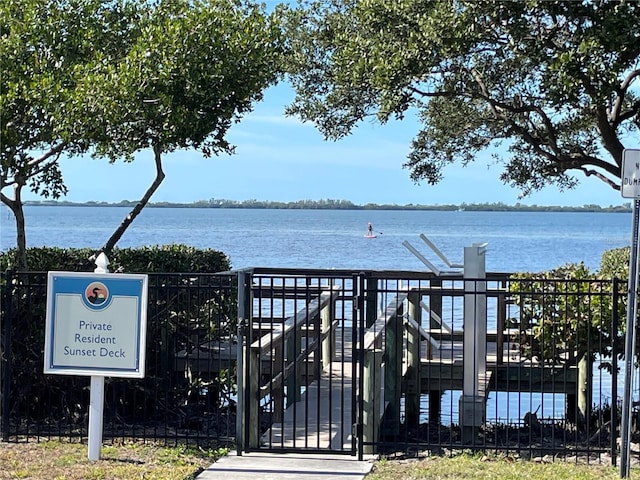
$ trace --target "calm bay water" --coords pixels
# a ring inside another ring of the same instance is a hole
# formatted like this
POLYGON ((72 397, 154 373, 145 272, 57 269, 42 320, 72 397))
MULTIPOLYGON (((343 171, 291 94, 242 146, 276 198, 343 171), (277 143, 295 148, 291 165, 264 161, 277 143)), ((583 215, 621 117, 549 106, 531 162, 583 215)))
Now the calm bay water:
MULTIPOLYGON (((233 268, 257 266, 274 267, 420 270, 426 267, 401 244, 407 240, 440 269, 446 266, 418 237, 423 232, 454 263, 462 263, 464 246, 487 242, 486 271, 541 271, 571 262, 584 262, 593 270, 598 268, 602 253, 606 250, 628 245, 631 239, 631 213, 547 212, 493 212, 387 211, 210 209, 188 208, 146 208, 132 224, 119 243, 119 247, 180 243, 219 250, 229 255, 233 268), (378 235, 375 239, 364 238, 367 222, 371 222, 378 235)), ((61 207, 29 206, 25 208, 28 246, 90 247, 100 248, 129 212, 127 207, 61 207)), ((11 213, 5 208, 0 219, 0 251, 15 246, 15 224, 11 213)))
MULTIPOLYGON (((287 210, 169 208, 146 208, 128 229, 117 246, 125 247, 179 243, 222 251, 230 257, 233 268, 268 267, 421 270, 426 267, 401 244, 407 240, 440 269, 446 269, 445 265, 418 237, 422 232, 454 263, 462 263, 464 246, 487 242, 486 271, 503 272, 543 271, 568 263, 583 262, 594 271, 598 269, 602 253, 607 250, 628 245, 631 240, 631 213, 549 212, 490 212, 287 210), (372 222, 377 239, 363 238, 368 222, 372 222)), ((30 206, 25 208, 28 246, 86 247, 100 248, 131 210, 121 207, 56 207, 30 206)), ((542 418, 563 416, 565 396, 548 394, 510 394, 491 392, 486 417, 509 422, 521 420, 526 412, 542 407, 538 413, 542 418)), ((16 245, 14 217, 4 208, 0 220, 0 250, 4 251, 16 245)), ((443 420, 457 421, 459 392, 448 392, 443 398, 443 420)), ((610 398, 611 377, 597 370, 599 390, 594 391, 594 403, 610 398)))

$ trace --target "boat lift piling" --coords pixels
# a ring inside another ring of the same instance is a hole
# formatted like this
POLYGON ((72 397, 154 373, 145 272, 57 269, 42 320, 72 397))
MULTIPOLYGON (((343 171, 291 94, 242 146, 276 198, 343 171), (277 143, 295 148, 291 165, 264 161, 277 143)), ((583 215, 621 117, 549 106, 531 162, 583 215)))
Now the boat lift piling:
MULTIPOLYGON (((485 420, 486 414, 487 385, 488 379, 486 361, 487 312, 486 297, 486 243, 474 243, 468 247, 464 247, 464 260, 462 265, 450 262, 447 257, 422 233, 420 239, 435 252, 449 268, 463 268, 464 286, 463 337, 463 350, 465 365, 463 376, 463 393, 459 400, 459 420, 462 431, 462 437, 463 443, 471 443, 485 420)), ((430 270, 439 276, 443 273, 438 269, 407 241, 402 244, 417 257, 430 270)))

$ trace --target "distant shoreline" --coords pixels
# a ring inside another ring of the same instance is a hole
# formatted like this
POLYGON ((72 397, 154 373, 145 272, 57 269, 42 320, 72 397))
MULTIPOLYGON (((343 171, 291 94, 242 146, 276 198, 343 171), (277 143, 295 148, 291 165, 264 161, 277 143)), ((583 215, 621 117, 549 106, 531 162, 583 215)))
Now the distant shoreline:
MULTIPOLYGON (((147 204, 146 208, 194 208, 259 209, 311 209, 334 210, 406 210, 413 211, 417 210, 434 211, 506 211, 549 212, 599 212, 628 213, 632 212, 631 202, 616 206, 603 207, 599 205, 569 206, 559 206, 527 205, 518 203, 514 205, 507 205, 503 203, 481 203, 453 205, 424 205, 408 204, 404 205, 388 204, 371 204, 360 205, 344 200, 323 200, 317 201, 307 200, 292 202, 283 202, 250 200, 240 201, 217 199, 206 201, 200 201, 188 203, 154 202, 147 204)), ((24 206, 63 206, 86 207, 124 207, 133 208, 138 202, 124 201, 115 203, 91 201, 86 202, 50 201, 25 201, 24 206)))

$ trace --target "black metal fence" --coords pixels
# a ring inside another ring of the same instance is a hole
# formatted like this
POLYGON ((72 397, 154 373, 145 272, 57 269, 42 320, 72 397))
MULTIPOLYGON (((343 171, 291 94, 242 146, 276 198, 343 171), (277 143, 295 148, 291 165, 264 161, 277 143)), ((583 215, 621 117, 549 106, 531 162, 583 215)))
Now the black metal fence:
POLYGON ((607 463, 616 461, 621 399, 618 386, 623 355, 626 282, 595 280, 567 280, 490 275, 485 279, 464 278, 461 274, 430 279, 373 274, 368 283, 376 286, 377 292, 367 291, 366 335, 376 336, 375 342, 363 343, 363 351, 357 352, 363 366, 368 365, 366 355, 375 356, 372 380, 363 379, 377 391, 382 384, 379 402, 383 403, 383 412, 370 435, 363 438, 364 450, 388 453, 471 449, 512 453, 531 457, 562 454, 607 463))
MULTIPOLYGON (((522 278, 499 273, 476 279, 450 274, 439 276, 425 272, 329 271, 254 269, 236 273, 207 275, 149 274, 149 292, 146 377, 140 380, 108 379, 106 383, 104 428, 105 438, 130 437, 201 444, 235 442, 241 449, 302 450, 328 450, 361 454, 369 452, 410 454, 419 451, 488 450, 532 456, 551 454, 583 456, 591 461, 616 463, 623 350, 626 283, 615 280, 522 278), (311 397, 314 387, 326 393, 311 397)), ((2 436, 5 441, 87 436, 88 378, 42 374, 44 336, 46 273, 6 273, 2 298, 2 436)))
POLYGON ((361 275, 352 272, 324 271, 276 272, 262 269, 241 273, 242 296, 249 300, 241 309, 240 316, 243 320, 244 326, 241 343, 245 352, 242 378, 239 382, 242 397, 243 425, 238 445, 242 450, 315 451, 327 451, 355 454, 356 438, 352 435, 357 416, 355 407, 357 386, 356 362, 354 356, 354 340, 359 327, 358 299, 362 290, 361 275))
MULTIPOLYGON (((235 403, 235 357, 229 362, 229 352, 235 351, 237 317, 236 308, 236 274, 149 274, 147 322, 146 374, 143 379, 107 378, 105 382, 104 421, 104 437, 150 439, 202 445, 234 441, 236 424, 235 403), (185 361, 189 357, 198 358, 196 363, 185 361), (228 353, 222 356, 217 353, 222 350, 228 353)), ((90 377, 43 375, 43 361, 46 303, 47 272, 9 272, 3 278, 2 313, 2 401, 1 427, 3 441, 23 441, 70 437, 87 437, 90 377)))

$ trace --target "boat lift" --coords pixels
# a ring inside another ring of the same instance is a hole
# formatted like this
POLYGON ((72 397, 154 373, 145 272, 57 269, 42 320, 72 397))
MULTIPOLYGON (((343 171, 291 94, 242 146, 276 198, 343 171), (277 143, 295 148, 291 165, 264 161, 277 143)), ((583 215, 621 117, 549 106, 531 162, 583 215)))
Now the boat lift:
MULTIPOLYGON (((463 376, 463 392, 459 402, 459 418, 463 436, 463 441, 471 441, 472 437, 483 424, 486 417, 486 401, 487 393, 486 388, 488 379, 486 365, 487 308, 486 293, 486 243, 474 243, 468 247, 464 247, 464 255, 463 264, 453 264, 424 234, 420 234, 420 239, 451 269, 463 269, 464 287, 463 338, 463 352, 465 364, 463 376)), ((460 274, 459 270, 446 272, 440 270, 406 240, 402 244, 417 257, 431 271, 439 277, 454 274, 460 274)), ((440 322, 442 327, 450 331, 451 329, 440 322)))
MULTIPOLYGON (((418 237, 432 249, 441 260, 450 268, 464 268, 464 265, 460 264, 453 264, 437 247, 437 246, 422 233, 418 237)), ((428 269, 439 276, 446 272, 441 272, 436 266, 427 259, 415 248, 406 240, 402 244, 418 258, 422 263, 426 265, 428 269)), ((450 273, 456 274, 460 272, 451 271, 450 273)))

